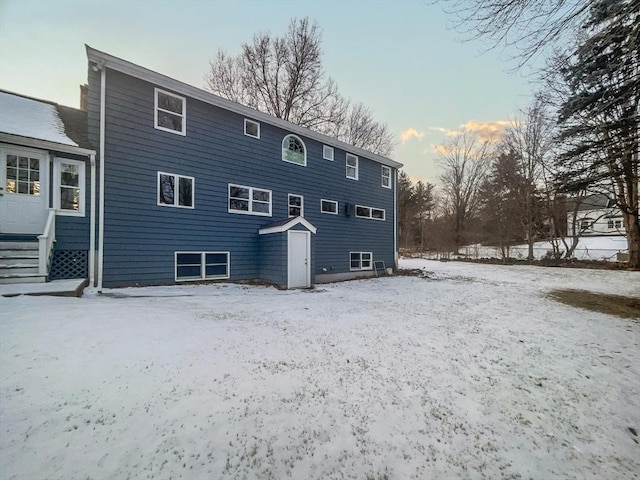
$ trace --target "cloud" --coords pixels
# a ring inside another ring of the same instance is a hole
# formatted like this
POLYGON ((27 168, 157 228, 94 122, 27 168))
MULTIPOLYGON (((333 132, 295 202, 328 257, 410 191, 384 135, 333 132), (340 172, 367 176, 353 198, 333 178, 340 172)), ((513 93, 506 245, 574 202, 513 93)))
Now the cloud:
POLYGON ((461 125, 461 129, 474 132, 477 134, 480 141, 489 141, 489 142, 498 140, 504 131, 510 124, 512 122, 505 120, 501 120, 485 122, 480 122, 472 120, 461 125))
POLYGON ((442 133, 447 137, 454 137, 460 135, 465 131, 475 133, 481 142, 493 142, 499 140, 503 132, 512 123, 507 120, 488 121, 486 122, 471 120, 460 125, 458 129, 451 129, 440 127, 429 127, 429 130, 436 131, 442 133))
POLYGON ((401 132, 400 137, 403 144, 407 142, 413 138, 415 138, 419 140, 424 136, 424 133, 419 131, 416 129, 412 127, 411 127, 401 132))

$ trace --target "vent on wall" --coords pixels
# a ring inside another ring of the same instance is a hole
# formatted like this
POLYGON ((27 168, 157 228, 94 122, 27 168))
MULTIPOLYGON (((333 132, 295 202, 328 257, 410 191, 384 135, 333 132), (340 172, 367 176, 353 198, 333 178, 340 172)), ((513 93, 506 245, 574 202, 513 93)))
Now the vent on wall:
POLYGON ((344 212, 346 217, 350 217, 355 215, 355 207, 353 204, 349 203, 345 203, 344 208, 344 212))

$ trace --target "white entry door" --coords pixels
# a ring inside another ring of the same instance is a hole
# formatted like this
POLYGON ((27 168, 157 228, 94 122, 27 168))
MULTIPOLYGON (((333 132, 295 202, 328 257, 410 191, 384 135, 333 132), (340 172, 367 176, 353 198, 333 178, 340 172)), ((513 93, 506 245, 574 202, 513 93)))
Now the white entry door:
POLYGON ((46 153, 34 150, 6 148, 2 147, 0 151, 0 201, 0 233, 21 234, 43 234, 48 213, 47 206, 47 160, 46 153))
POLYGON ((310 257, 310 232, 288 230, 288 288, 305 288, 310 287, 310 270, 311 266, 310 257))

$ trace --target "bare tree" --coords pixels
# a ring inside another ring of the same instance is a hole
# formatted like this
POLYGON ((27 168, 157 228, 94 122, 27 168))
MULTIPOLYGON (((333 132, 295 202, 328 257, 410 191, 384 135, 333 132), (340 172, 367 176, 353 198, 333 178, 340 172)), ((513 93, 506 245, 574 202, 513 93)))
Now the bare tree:
MULTIPOLYGON (((513 120, 503 136, 503 143, 506 150, 515 154, 517 171, 520 176, 522 183, 516 202, 519 222, 525 239, 528 245, 528 260, 534 260, 534 251, 533 247, 539 232, 540 222, 541 195, 549 201, 553 196, 553 192, 548 190, 541 192, 540 190, 553 188, 551 183, 545 183, 543 177, 545 165, 545 160, 551 154, 555 123, 551 118, 542 98, 538 96, 519 118, 513 120)), ((542 204, 554 208, 553 202, 547 201, 542 204)), ((547 210, 547 217, 551 219, 551 211, 547 210)))
POLYGON ((451 6, 445 9, 456 17, 455 27, 470 40, 482 38, 489 40, 492 49, 501 46, 511 48, 518 52, 514 55, 518 60, 518 66, 522 66, 576 28, 586 17, 591 7, 598 0, 443 0, 451 6))
POLYGON ((386 124, 376 121, 370 109, 359 103, 353 104, 339 93, 335 81, 327 77, 322 65, 321 30, 316 22, 311 23, 308 18, 291 20, 287 33, 282 38, 267 32, 255 34, 251 43, 244 43, 240 54, 233 57, 220 49, 210 63, 210 68, 205 77, 205 88, 218 95, 267 113, 277 117, 337 138, 353 145, 381 155, 390 156, 396 143, 386 124))
POLYGON ((467 226, 470 220, 476 215, 481 204, 480 188, 490 167, 489 152, 489 143, 480 141, 477 135, 473 132, 465 130, 440 147, 441 164, 444 171, 440 177, 445 208, 453 221, 454 241, 457 253, 466 240, 465 235, 467 226))

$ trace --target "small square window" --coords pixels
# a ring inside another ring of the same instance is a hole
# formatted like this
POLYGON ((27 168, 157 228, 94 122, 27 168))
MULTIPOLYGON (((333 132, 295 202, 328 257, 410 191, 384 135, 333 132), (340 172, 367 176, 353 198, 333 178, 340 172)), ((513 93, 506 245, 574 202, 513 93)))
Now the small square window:
POLYGON ((354 155, 347 153, 346 156, 346 178, 358 180, 358 157, 354 155))
POLYGON ((329 160, 332 161, 334 160, 334 148, 330 146, 324 145, 323 146, 323 159, 329 160))
POLYGON ((244 135, 252 137, 258 139, 260 138, 260 123, 249 119, 244 119, 244 135))
POLYGON ((338 203, 337 201, 327 200, 322 199, 321 202, 321 212, 324 213, 337 215, 338 213, 338 203))

